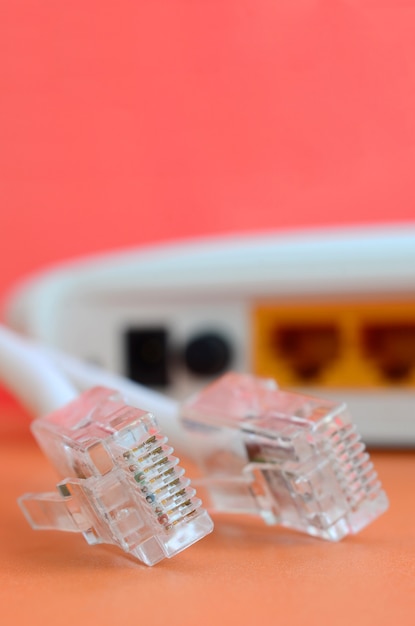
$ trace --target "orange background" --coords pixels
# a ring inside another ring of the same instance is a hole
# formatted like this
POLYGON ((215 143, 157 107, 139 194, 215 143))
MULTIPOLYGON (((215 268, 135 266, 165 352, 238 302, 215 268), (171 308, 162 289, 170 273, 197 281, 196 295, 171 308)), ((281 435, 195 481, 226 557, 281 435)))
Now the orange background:
MULTIPOLYGON (((415 219, 415 1, 295 0, 71 0, 4 0, 0 4, 0 297, 22 275, 78 254, 211 233, 415 219)), ((384 454, 377 457, 379 471, 392 500, 392 510, 360 535, 336 545, 246 523, 241 528, 219 520, 215 534, 173 560, 148 570, 107 548, 89 548, 80 537, 30 531, 14 503, 18 493, 51 487, 54 475, 27 436, 25 417, 3 399, 0 468, 3 486, 0 495, 0 619, 2 624, 50 624, 146 622, 150 624, 373 624, 414 624, 414 462, 413 454, 384 454)))

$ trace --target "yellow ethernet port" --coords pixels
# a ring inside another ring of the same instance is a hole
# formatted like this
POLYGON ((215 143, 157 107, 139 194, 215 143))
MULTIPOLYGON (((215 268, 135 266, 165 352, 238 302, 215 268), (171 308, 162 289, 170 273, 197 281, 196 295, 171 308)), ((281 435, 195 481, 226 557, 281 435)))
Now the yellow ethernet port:
POLYGON ((322 375, 325 369, 339 357, 340 349, 339 329, 333 324, 292 324, 282 323, 270 337, 272 349, 286 360, 297 377, 303 380, 313 380, 322 375))
POLYGON ((364 352, 367 358, 374 362, 381 371, 384 378, 392 382, 404 382, 410 379, 415 367, 415 321, 412 323, 375 323, 369 324, 362 328, 362 344, 364 352))
POLYGON ((415 386, 415 302, 355 302, 346 301, 319 303, 258 303, 253 310, 253 370, 259 375, 272 376, 283 386, 322 386, 336 388, 365 388, 385 386, 415 386))

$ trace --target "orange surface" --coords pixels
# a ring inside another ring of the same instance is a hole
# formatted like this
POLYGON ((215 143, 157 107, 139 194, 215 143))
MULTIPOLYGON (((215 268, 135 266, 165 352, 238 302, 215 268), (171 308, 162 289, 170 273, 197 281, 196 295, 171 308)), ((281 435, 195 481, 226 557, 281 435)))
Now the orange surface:
MULTIPOLYGON (((309 0, 72 0, 68 2, 20 0, 2 0, 0 12, 0 296, 27 273, 76 255, 200 234, 415 219, 414 163, 415 159, 415 2, 384 0, 313 1, 309 0)), ((148 570, 110 548, 89 548, 80 536, 32 532, 14 502, 23 491, 49 488, 55 477, 27 436, 20 414, 11 418, 12 405, 4 398, 0 410, 0 625, 97 624, 201 625, 222 624, 414 625, 415 621, 415 506, 415 456, 409 452, 375 455, 378 468, 391 499, 391 511, 355 538, 333 545, 277 529, 265 529, 247 522, 235 527, 228 518, 219 520, 214 534, 176 558, 148 570)))
POLYGON ((81 624, 114 624, 183 625, 314 624, 345 626, 371 625, 384 626, 413 626, 415 615, 415 527, 414 519, 415 453, 378 453, 374 455, 376 466, 391 501, 391 510, 358 535, 333 544, 277 528, 269 528, 247 518, 236 524, 228 517, 217 518, 214 533, 174 558, 149 568, 134 561, 115 548, 102 546, 89 547, 81 536, 65 533, 32 531, 17 506, 15 499, 25 491, 49 490, 56 480, 54 473, 35 445, 21 429, 0 442, 0 474, 3 478, 0 499, 0 623, 6 626, 20 624, 57 624, 61 626, 81 624))

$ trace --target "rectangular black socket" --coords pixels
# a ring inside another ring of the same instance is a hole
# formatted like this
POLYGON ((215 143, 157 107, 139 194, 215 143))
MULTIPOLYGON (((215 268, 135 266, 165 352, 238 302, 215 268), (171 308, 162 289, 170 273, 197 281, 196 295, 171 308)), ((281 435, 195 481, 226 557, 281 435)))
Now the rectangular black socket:
POLYGON ((168 371, 168 336, 167 331, 163 328, 130 328, 125 333, 126 371, 126 375, 131 379, 145 385, 163 387, 167 386, 169 382, 168 371))

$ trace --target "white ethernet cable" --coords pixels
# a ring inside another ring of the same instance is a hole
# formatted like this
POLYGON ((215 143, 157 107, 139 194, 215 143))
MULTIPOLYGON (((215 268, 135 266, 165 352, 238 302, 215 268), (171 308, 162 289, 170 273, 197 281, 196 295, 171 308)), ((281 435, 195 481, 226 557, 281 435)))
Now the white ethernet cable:
POLYGON ((57 492, 25 495, 18 501, 31 526, 36 529, 50 529, 81 532, 89 544, 108 543, 116 545, 148 565, 153 565, 164 558, 173 556, 211 532, 213 525, 184 472, 152 414, 128 405, 117 391, 101 387, 93 388, 78 397, 75 388, 45 354, 4 328, 0 327, 0 378, 32 412, 42 415, 32 423, 32 431, 40 446, 57 470, 62 480, 57 486, 57 492))
POLYGON ((76 385, 83 389, 100 381, 123 392, 135 406, 142 405, 156 414, 164 432, 169 434, 180 451, 197 463, 203 477, 194 483, 203 489, 209 512, 258 515, 268 524, 286 526, 324 539, 337 541, 347 535, 358 532, 388 508, 388 501, 363 443, 344 405, 278 389, 275 381, 236 373, 227 374, 182 404, 121 377, 48 348, 42 348, 76 385))
POLYGON ((0 379, 20 400, 29 411, 35 415, 42 415, 58 408, 75 398, 78 394, 76 388, 52 363, 49 358, 34 346, 0 324, 0 379))

